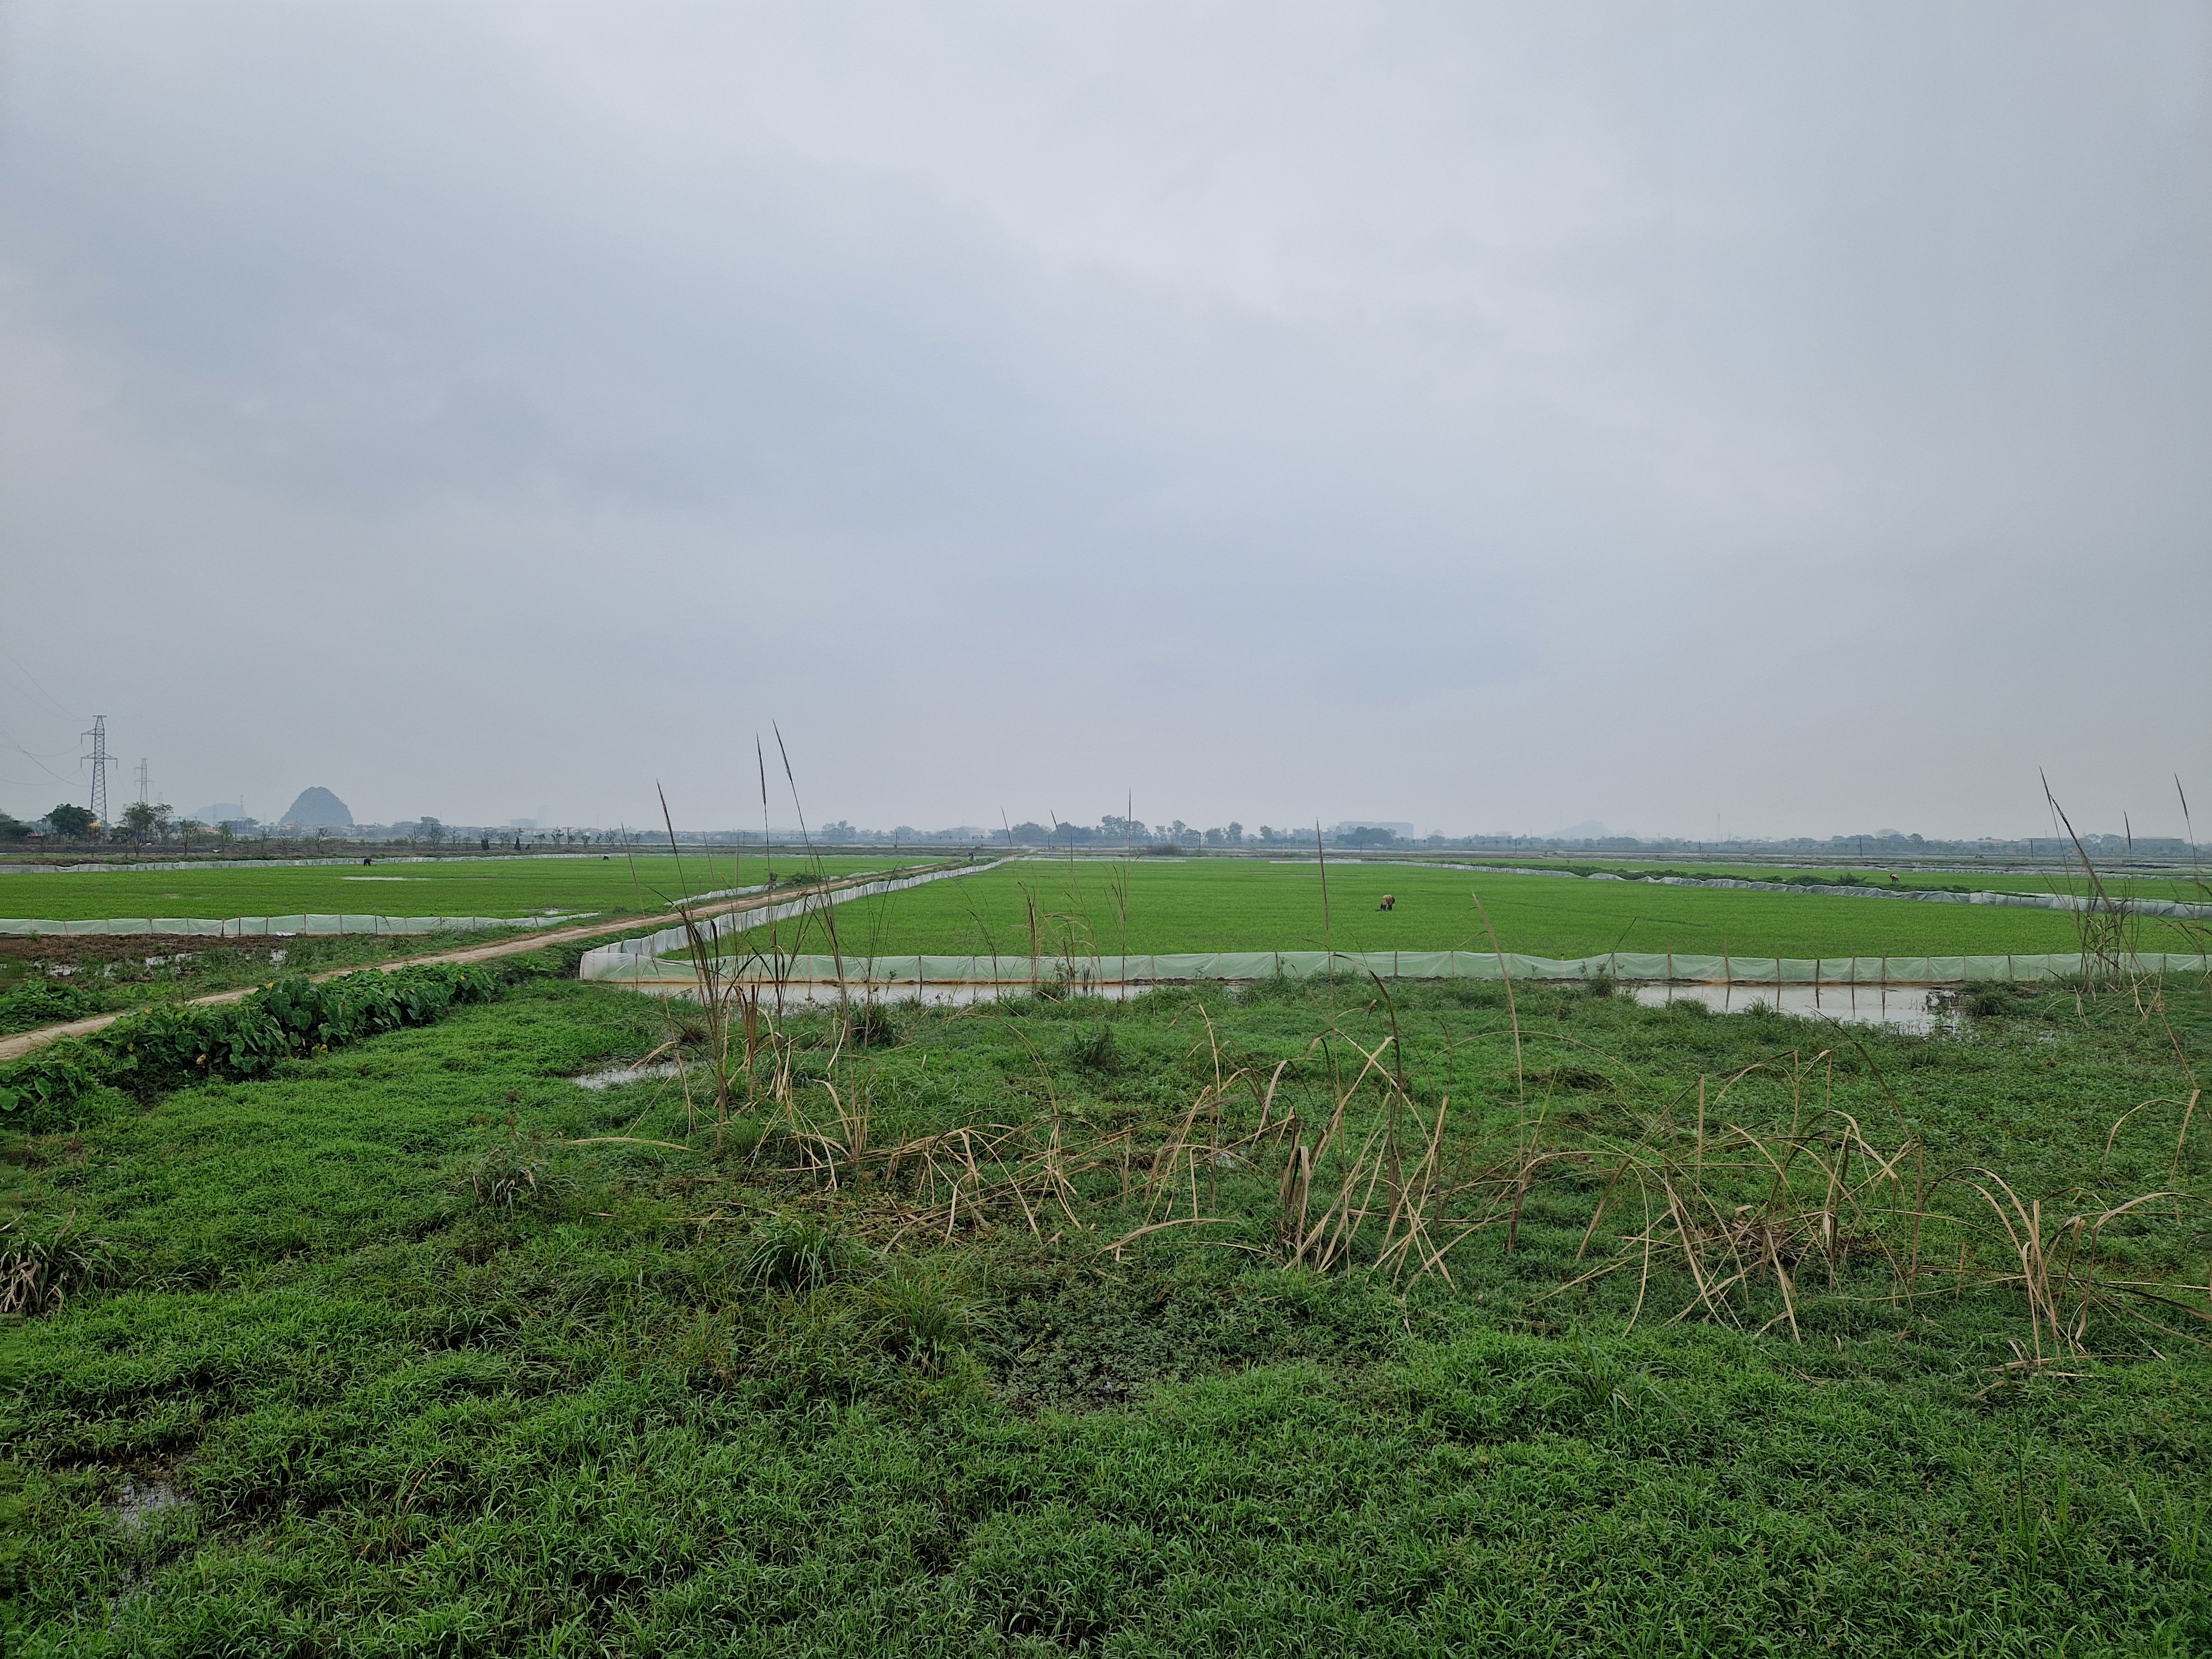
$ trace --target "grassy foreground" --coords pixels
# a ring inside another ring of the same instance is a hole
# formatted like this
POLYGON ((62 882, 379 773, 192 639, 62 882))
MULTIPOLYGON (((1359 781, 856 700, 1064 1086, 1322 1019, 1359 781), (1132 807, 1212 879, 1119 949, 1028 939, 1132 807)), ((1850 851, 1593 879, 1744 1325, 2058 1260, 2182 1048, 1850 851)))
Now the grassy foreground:
MULTIPOLYGON (((307 867, 143 871, 121 867, 91 874, 0 871, 0 916, 65 920, 125 917, 208 918, 315 914, 526 917, 536 912, 587 910, 607 915, 658 910, 684 895, 765 881, 768 870, 757 850, 737 860, 722 850, 682 856, 641 854, 633 863, 620 853, 578 858, 530 856, 307 867)), ((818 867, 831 877, 917 862, 913 857, 833 857, 804 860, 778 856, 778 875, 818 867)))
MULTIPOLYGON (((2041 953, 2077 949, 2075 920, 2058 912, 1468 872, 1331 861, 1326 922, 1319 866, 1225 860, 1073 862, 1038 860, 841 906, 836 919, 842 951, 849 954, 1030 954, 1032 936, 1046 953, 1132 953, 1273 950, 1409 950, 1489 951, 1492 944, 1470 894, 1479 894, 1504 950, 1567 959, 1615 951, 1781 957, 2041 953), (1386 893, 1397 902, 1388 914, 1376 908, 1386 893)), ((830 948, 819 923, 801 932, 787 922, 779 929, 783 949, 823 952, 830 948)), ((2195 950, 2166 926, 2145 922, 2142 949, 2195 950)), ((732 939, 731 951, 766 948, 764 928, 732 939)))
POLYGON ((2191 1653, 2212 1639, 2212 1363, 2183 1334, 2203 1310, 2212 1155, 2182 1103, 2212 1048, 2204 988, 2166 986, 2162 1005, 1984 993, 1962 1033, 1923 1039, 1634 1005, 1568 988, 1406 987, 1393 1005, 1352 983, 1256 989, 797 1021, 719 1123, 701 1083, 697 1012, 571 982, 532 982, 443 1020, 235 1081, 137 1098, 104 1092, 4 1143, 9 1260, 42 1242, 58 1300, 0 1326, 0 1646, 13 1654, 2191 1653), (2174 1188, 2104 1225, 2047 1330, 1978 1186, 2040 1199, 2060 1218, 2174 1188), (1419 1271, 1374 1213, 1333 1254, 1285 1218, 1319 1216, 1345 1169, 1445 1193, 1420 1205, 1446 1273, 1419 1271), (659 1046, 674 1022, 694 1060, 686 1079, 584 1091, 571 1075, 659 1046), (1729 1287, 1711 1270, 1747 1237, 1739 1190, 1778 1263, 1729 1287), (1670 1236, 1666 1193, 1702 1209, 1670 1236))

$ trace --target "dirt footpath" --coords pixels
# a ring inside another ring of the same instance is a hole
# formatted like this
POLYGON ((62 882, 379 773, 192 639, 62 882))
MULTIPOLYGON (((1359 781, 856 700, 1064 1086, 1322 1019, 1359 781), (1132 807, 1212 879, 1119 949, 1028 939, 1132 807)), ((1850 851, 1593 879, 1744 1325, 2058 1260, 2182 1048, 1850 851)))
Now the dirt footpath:
MULTIPOLYGON (((364 971, 390 972, 410 965, 482 962, 569 943, 647 932, 680 924, 680 917, 672 913, 659 921, 633 916, 617 921, 562 927, 511 938, 489 944, 398 958, 373 966, 334 969, 307 976, 319 981, 364 971)), ((15 1060, 54 1041, 96 1032, 137 1009, 46 1027, 0 1039, 0 1064, 15 1060)), ((699 907, 692 913, 700 919, 734 913, 881 878, 879 872, 811 886, 782 888, 699 907)), ((218 1006, 240 1001, 259 987, 249 987, 156 1006, 218 1006)))

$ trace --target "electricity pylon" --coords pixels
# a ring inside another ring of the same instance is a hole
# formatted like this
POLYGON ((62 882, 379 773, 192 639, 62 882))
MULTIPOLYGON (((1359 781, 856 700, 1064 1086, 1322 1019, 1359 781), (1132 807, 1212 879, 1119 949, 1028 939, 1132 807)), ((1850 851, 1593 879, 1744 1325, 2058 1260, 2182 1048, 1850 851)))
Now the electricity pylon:
POLYGON ((91 740, 92 752, 82 759, 90 762, 93 770, 89 806, 96 822, 105 826, 108 819, 106 768, 111 761, 106 750, 104 714, 96 714, 94 726, 91 732, 80 735, 91 740))

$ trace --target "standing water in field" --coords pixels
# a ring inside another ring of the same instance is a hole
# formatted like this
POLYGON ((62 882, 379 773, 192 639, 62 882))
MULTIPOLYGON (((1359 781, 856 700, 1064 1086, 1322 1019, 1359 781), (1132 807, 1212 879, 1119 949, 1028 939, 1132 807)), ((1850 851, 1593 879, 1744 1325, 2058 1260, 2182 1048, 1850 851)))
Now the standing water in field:
MULTIPOLYGON (((1641 1006, 1663 1006, 1673 1002, 1697 1002, 1716 1013, 1744 1013, 1763 1008, 1794 1016, 1882 1027, 1909 1035, 1926 1034, 1956 1019, 1946 1006, 1950 994, 1939 987, 1788 984, 1777 986, 1736 984, 1646 984, 1627 988, 1641 1006)), ((781 988, 781 1001, 789 1008, 832 1006, 842 1001, 964 1006, 1038 992, 1047 996, 1125 1001, 1164 986, 1139 981, 1067 985, 1052 981, 1005 981, 840 983, 831 979, 787 980, 781 988)), ((628 981, 623 988, 664 998, 696 1000, 696 981, 628 981)), ((769 981, 756 981, 764 1003, 773 1003, 777 993, 769 981)), ((1262 981, 1214 981, 1234 990, 1262 981)), ((610 1080, 632 1080, 610 1072, 610 1080)), ((606 1086, 593 1078, 585 1086, 606 1086)))
POLYGON ((1696 1002, 1717 1013, 1745 1013, 1759 1007, 1799 1017, 1826 1018, 1846 1024, 1877 1025, 1908 1034, 1925 1034, 1952 1022, 1954 1017, 1943 1007, 1946 993, 1924 987, 1799 984, 1751 985, 1740 984, 1650 984, 1634 987, 1635 1000, 1644 1006, 1662 1006, 1674 1002, 1696 1002))

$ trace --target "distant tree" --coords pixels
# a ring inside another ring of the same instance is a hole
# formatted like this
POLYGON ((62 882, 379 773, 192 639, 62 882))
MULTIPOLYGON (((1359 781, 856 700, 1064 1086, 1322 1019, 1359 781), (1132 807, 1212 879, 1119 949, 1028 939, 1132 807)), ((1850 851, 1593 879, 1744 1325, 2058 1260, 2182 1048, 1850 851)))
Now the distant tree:
POLYGON ((173 809, 166 803, 154 804, 141 801, 127 805, 122 816, 122 827, 131 840, 143 843, 157 837, 163 832, 173 809))
POLYGON ((1244 840, 1244 832, 1243 827, 1239 822, 1232 821, 1226 827, 1225 834, 1228 843, 1231 845, 1242 845, 1244 840))
POLYGON ((0 811, 0 841, 21 841, 33 834, 32 826, 15 818, 3 811, 0 811))
POLYGON ((416 827, 416 837, 434 845, 443 842, 447 833, 446 827, 434 817, 424 815, 416 827))
POLYGON ((1042 845, 1050 839, 1049 832, 1042 826, 1034 822, 1026 822, 1021 824, 1012 826, 1011 839, 1017 843, 1025 845, 1042 845))
POLYGON ((70 840, 83 839, 89 836, 96 822, 89 809, 64 802, 55 806, 46 815, 47 822, 54 832, 70 840))
POLYGON ((1341 845, 1358 848, 1389 847, 1397 840, 1394 831, 1376 826, 1364 826, 1350 831, 1337 838, 1341 845))

